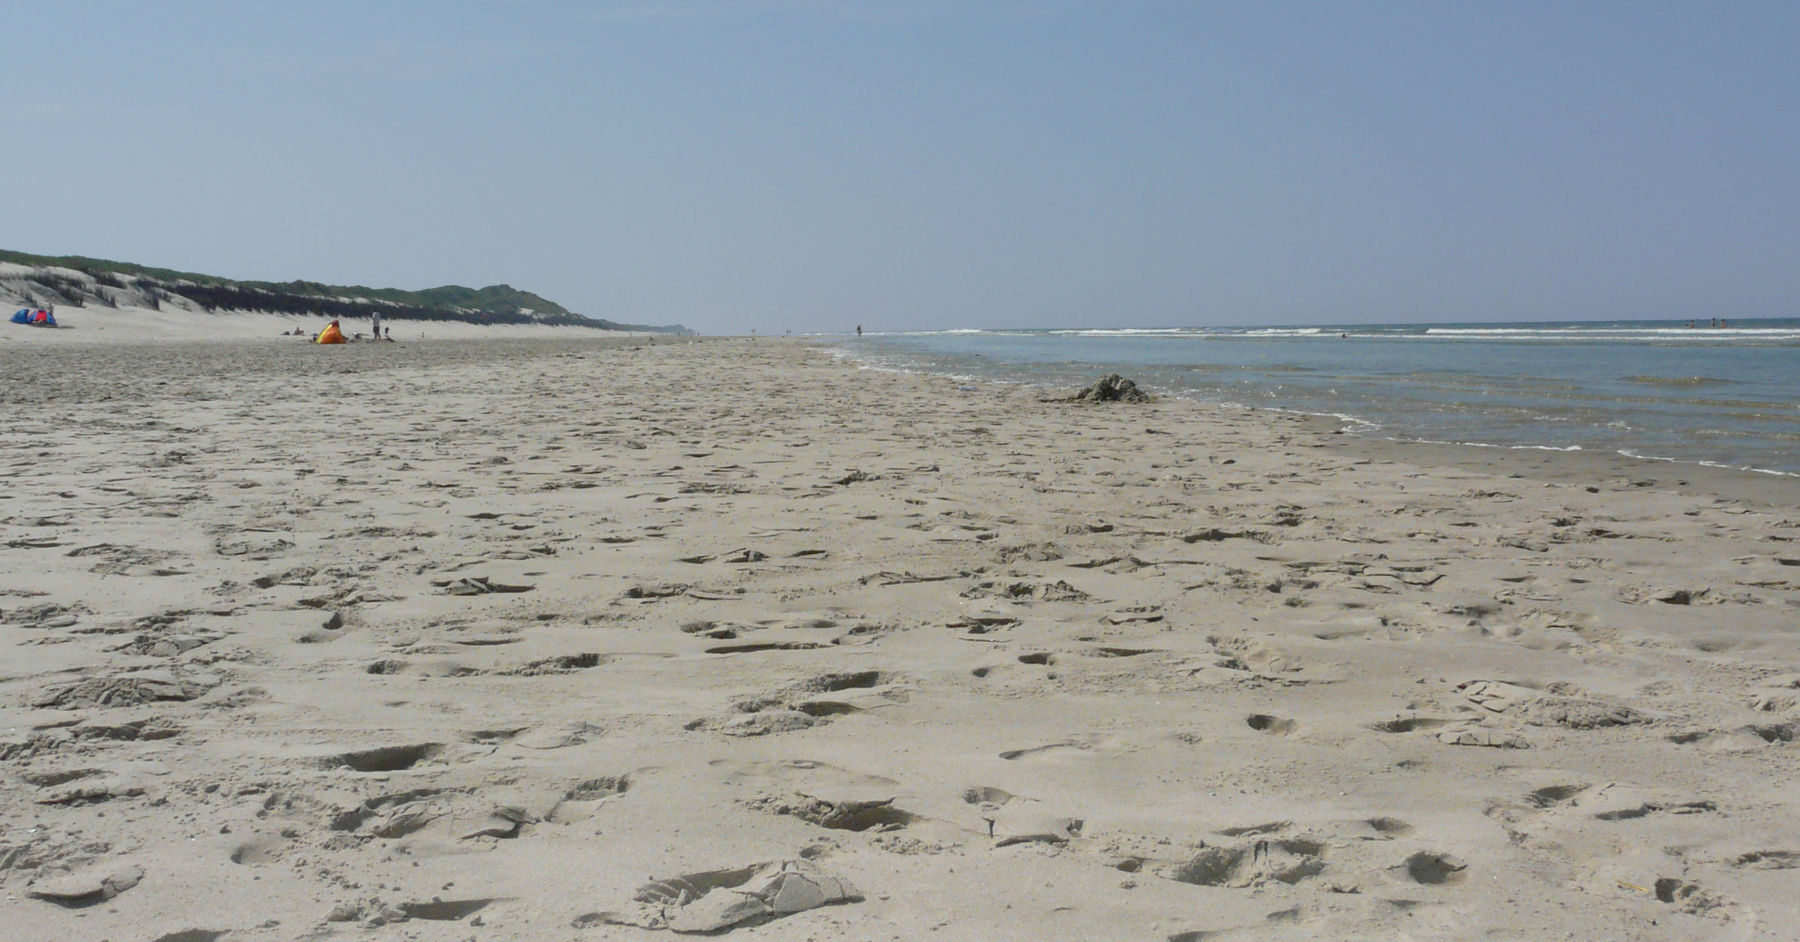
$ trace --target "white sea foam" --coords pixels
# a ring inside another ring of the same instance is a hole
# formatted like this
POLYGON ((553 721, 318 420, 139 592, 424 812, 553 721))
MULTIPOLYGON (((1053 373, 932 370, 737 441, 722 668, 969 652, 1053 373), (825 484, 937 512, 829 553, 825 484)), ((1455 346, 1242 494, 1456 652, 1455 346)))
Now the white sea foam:
POLYGON ((1295 337, 1318 336, 1325 334, 1325 329, 1317 327, 1301 327, 1299 328, 1260 328, 1246 329, 1236 332, 1238 336, 1259 337, 1295 337))
POLYGON ((1589 341, 1615 341, 1715 343, 1729 341, 1784 342, 1800 342, 1800 329, 1784 327, 1777 328, 1647 327, 1597 327, 1593 326, 1488 328, 1482 327, 1434 327, 1417 334, 1396 333, 1382 336, 1397 339, 1410 337, 1426 339, 1474 339, 1490 341, 1520 340, 1589 341))
POLYGON ((1638 460, 1672 463, 1689 463, 1710 468, 1785 477, 1800 477, 1800 473, 1758 467, 1747 465, 1735 465, 1707 460, 1685 462, 1681 459, 1671 457, 1642 454, 1627 448, 1620 448, 1616 453, 1623 457, 1638 460))
POLYGON ((1043 331, 1047 335, 1097 337, 1191 337, 1202 336, 1208 332, 1190 328, 1068 328, 1043 331))

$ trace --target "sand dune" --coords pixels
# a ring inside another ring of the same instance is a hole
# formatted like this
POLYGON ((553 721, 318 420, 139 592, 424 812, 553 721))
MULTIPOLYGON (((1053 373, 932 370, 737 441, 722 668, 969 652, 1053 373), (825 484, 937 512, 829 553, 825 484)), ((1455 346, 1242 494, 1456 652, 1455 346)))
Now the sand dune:
POLYGON ((1040 392, 862 370, 785 341, 502 340, 314 347, 297 343, 67 345, 59 343, 0 344, 7 404, 0 499, 0 886, 7 932, 18 939, 650 939, 703 930, 759 939, 1795 938, 1800 928, 1792 887, 1799 862, 1800 516, 1794 480, 1570 455, 1415 447, 1354 440, 1315 420, 1170 401, 1128 406, 1043 402, 1040 392))

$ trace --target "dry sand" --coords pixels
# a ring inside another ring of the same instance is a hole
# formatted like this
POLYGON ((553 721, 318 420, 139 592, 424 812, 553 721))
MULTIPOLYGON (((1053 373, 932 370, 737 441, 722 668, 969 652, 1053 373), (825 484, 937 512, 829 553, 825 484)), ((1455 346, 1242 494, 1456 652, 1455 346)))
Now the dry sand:
POLYGON ((15 940, 655 939, 709 926, 741 939, 1795 939, 1799 873, 1800 521, 1795 480, 1555 454, 1420 448, 1349 439, 1312 420, 1174 401, 1139 406, 1044 403, 1038 391, 862 371, 792 341, 498 341, 317 347, 280 341, 64 347, 0 344, 5 403, 0 504, 0 923, 15 940))
MULTIPOLYGON (((288 343, 304 343, 330 323, 331 318, 237 311, 211 313, 170 302, 162 308, 55 306, 56 330, 16 325, 0 320, 0 350, 8 346, 137 345, 153 343, 270 339, 288 343), (284 336, 297 329, 303 332, 301 336, 284 336)), ((598 337, 636 336, 628 333, 569 326, 523 325, 490 326, 452 321, 387 320, 383 322, 395 342, 458 339, 529 338, 591 341, 598 337)), ((341 328, 348 339, 372 339, 372 322, 358 318, 342 319, 341 328)), ((0 293, 0 315, 7 316, 25 304, 18 298, 0 293)), ((33 269, 0 263, 0 274, 33 269)), ((60 269, 70 277, 85 276, 79 271, 60 269)))

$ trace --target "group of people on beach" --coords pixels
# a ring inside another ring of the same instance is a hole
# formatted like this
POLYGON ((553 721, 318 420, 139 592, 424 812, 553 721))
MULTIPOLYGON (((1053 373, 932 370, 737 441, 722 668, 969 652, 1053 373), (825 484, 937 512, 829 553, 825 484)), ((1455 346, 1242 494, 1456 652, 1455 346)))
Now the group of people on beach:
POLYGON ((11 323, 42 327, 58 327, 54 313, 54 304, 34 310, 30 308, 22 308, 13 314, 11 323))
MULTIPOLYGON (((316 344, 338 344, 346 342, 339 320, 334 318, 325 328, 312 336, 312 342, 316 344)), ((378 315, 374 320, 372 340, 392 342, 391 327, 383 328, 378 315)), ((290 331, 283 331, 281 336, 309 336, 304 328, 297 327, 290 331)), ((363 335, 359 333, 354 335, 353 339, 359 340, 363 339, 363 335)))

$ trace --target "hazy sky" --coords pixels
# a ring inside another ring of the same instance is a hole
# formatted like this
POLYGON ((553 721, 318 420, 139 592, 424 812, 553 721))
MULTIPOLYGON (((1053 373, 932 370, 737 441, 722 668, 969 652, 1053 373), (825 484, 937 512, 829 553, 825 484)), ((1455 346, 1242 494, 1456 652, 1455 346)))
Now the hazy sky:
POLYGON ((1800 3, 1142 2, 1135 0, 591 0, 587 2, 0 2, 13 56, 0 85, 0 247, 49 254, 85 254, 236 277, 417 287, 510 282, 589 315, 723 332, 1084 325, 1152 326, 1363 321, 1796 315, 1800 302, 1800 3))

